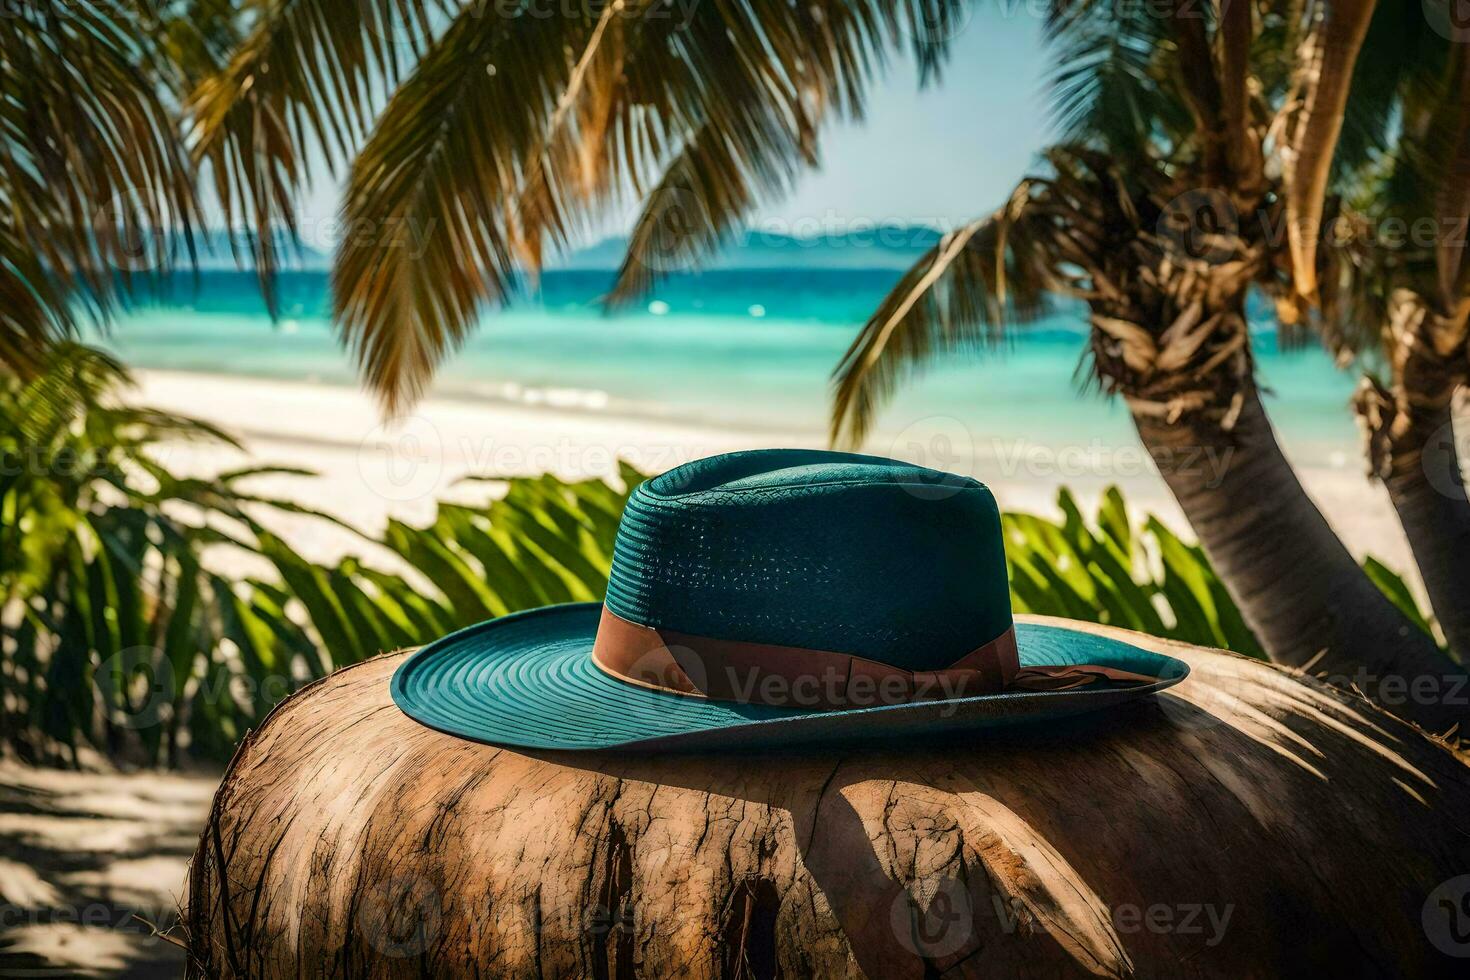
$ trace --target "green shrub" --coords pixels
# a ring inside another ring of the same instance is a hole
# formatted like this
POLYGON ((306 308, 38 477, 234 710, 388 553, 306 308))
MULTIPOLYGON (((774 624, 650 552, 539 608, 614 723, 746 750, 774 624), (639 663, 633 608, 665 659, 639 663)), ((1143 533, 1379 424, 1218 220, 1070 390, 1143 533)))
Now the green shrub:
MULTIPOLYGON (((290 502, 259 497, 239 488, 252 475, 306 472, 263 466, 227 472, 208 480, 177 477, 162 463, 169 441, 191 440, 236 446, 226 434, 201 422, 122 405, 130 379, 122 365, 90 347, 60 345, 33 381, 0 377, 0 746, 33 762, 79 762, 84 745, 122 762, 176 764, 185 750, 200 758, 227 759, 238 739, 288 693, 338 667, 384 651, 419 644, 464 625, 532 606, 602 597, 624 494, 599 481, 566 484, 549 477, 513 480, 504 496, 482 509, 443 504, 434 523, 423 529, 392 521, 377 543, 399 556, 401 571, 388 571, 349 557, 329 566, 309 561, 266 527, 270 512, 312 513, 290 502), (269 563, 276 575, 239 577, 222 574, 210 550, 237 549, 269 563)), ((622 479, 631 488, 643 477, 625 466, 622 479)))
MULTIPOLYGON (((1185 543, 1152 515, 1136 526, 1130 519, 1123 495, 1116 487, 1108 487, 1091 522, 1084 518, 1069 489, 1060 489, 1057 501, 1064 518, 1059 522, 1021 513, 1003 513, 1014 611, 1060 616, 1117 626, 1266 659, 1264 652, 1200 546, 1185 543)), ((1433 617, 1421 609, 1404 580, 1370 555, 1363 564, 1369 576, 1415 624, 1434 636, 1433 617)))
POLYGON ((23 757, 44 761, 66 751, 74 762, 79 744, 153 763, 176 760, 182 739, 214 755, 224 754, 263 707, 220 698, 192 713, 185 703, 233 653, 240 622, 257 623, 274 613, 232 582, 208 570, 201 558, 206 548, 223 544, 252 548, 242 507, 253 502, 268 508, 300 510, 289 503, 262 500, 236 489, 240 480, 278 468, 241 469, 206 480, 178 478, 159 462, 163 445, 183 439, 234 445, 227 435, 199 421, 123 406, 118 399, 130 381, 123 366, 96 350, 65 343, 48 352, 43 371, 29 382, 0 374, 0 681, 0 740, 23 757))
POLYGON ((1264 659, 1263 651, 1201 549, 1182 541, 1153 516, 1137 527, 1131 522, 1122 493, 1114 486, 1106 489, 1093 522, 1086 522, 1069 490, 1059 491, 1060 523, 1020 512, 1003 514, 1015 611, 1060 616, 1123 627, 1201 645, 1224 648, 1264 659))

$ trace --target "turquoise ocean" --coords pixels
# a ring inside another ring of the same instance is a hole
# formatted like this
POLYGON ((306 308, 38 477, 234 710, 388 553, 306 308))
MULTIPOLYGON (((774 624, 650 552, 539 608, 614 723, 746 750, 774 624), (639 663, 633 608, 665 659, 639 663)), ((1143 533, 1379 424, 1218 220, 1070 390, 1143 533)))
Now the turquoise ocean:
MULTIPOLYGON (((489 313, 468 343, 444 365, 432 393, 443 396, 735 427, 823 433, 827 424, 830 374, 863 321, 899 277, 894 269, 720 269, 671 277, 632 309, 609 315, 599 303, 611 274, 600 270, 553 270, 507 308, 489 313)), ((134 367, 355 384, 354 368, 329 325, 326 272, 292 271, 281 274, 281 317, 270 321, 250 272, 214 270, 168 278, 141 292, 104 341, 134 367)), ((898 436, 914 427, 964 427, 975 439, 1002 438, 1051 445, 1135 445, 1124 406, 1089 389, 1079 368, 1086 334, 1080 309, 1020 329, 996 349, 949 357, 914 377, 879 417, 878 431, 898 436)), ((1357 466, 1357 436, 1347 404, 1355 381, 1317 348, 1281 351, 1269 326, 1256 327, 1254 344, 1273 419, 1297 465, 1357 466)))

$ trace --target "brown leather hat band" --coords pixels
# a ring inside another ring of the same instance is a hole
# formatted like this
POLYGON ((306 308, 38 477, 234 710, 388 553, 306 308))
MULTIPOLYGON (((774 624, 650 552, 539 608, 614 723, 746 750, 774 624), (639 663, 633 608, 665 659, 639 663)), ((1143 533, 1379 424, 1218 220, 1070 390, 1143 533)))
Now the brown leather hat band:
POLYGON ((661 690, 709 699, 816 709, 848 709, 921 700, 959 697, 1002 691, 1021 673, 1013 628, 939 671, 913 672, 864 658, 836 652, 713 638, 648 627, 623 620, 604 607, 593 651, 595 665, 622 681, 661 690))

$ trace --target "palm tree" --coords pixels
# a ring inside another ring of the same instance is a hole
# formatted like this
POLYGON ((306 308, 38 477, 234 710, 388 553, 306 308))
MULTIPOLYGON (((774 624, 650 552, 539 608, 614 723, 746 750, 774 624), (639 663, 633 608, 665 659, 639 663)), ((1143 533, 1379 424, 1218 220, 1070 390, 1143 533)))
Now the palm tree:
POLYGON ((222 20, 213 0, 198 0, 187 8, 154 8, 144 0, 114 0, 108 3, 18 4, 0 18, 0 256, 0 370, 35 371, 52 342, 74 334, 82 319, 106 319, 134 277, 163 268, 193 246, 191 230, 198 222, 194 172, 183 148, 176 94, 183 86, 187 65, 197 65, 222 20))
MULTIPOLYGON (((1046 154, 1049 170, 1025 179, 998 211, 948 235, 903 278, 865 325, 836 372, 833 435, 858 441, 881 402, 918 364, 942 352, 991 345, 1008 326, 1036 318, 1052 296, 1081 301, 1089 313, 1091 374, 1104 391, 1124 397, 1141 438, 1247 619, 1274 660, 1356 680, 1365 688, 1389 676, 1451 675, 1456 666, 1382 598, 1307 496, 1274 437, 1255 382, 1245 308, 1248 290, 1260 286, 1290 309, 1318 289, 1299 269, 1316 269, 1316 225, 1357 43, 1361 42, 1372 4, 1338 3, 1313 22, 1304 63, 1293 72, 1275 53, 1293 49, 1294 27, 1264 5, 1226 4, 1215 21, 1100 5, 1062 5, 1049 24, 1058 53, 1056 92, 1065 140, 1046 154), (1269 142, 1284 126, 1295 135, 1284 186, 1267 165, 1269 142), (1295 230, 1281 241, 1283 219, 1295 230)), ((1442 731, 1464 715, 1444 705, 1420 705, 1400 711, 1442 731)))
POLYGON ((1470 203, 1470 65, 1462 44, 1450 44, 1426 27, 1416 11, 1406 18, 1396 13, 1395 29, 1381 40, 1401 47, 1378 62, 1412 67, 1397 80, 1398 97, 1386 105, 1401 122, 1398 144, 1374 154, 1348 154, 1364 162, 1349 174, 1347 200, 1325 250, 1322 331, 1330 349, 1344 359, 1355 358, 1364 372, 1353 403, 1365 434, 1370 473, 1384 483, 1408 539, 1439 622, 1453 650, 1463 660, 1470 656, 1470 499, 1466 495, 1452 422, 1454 397, 1470 375, 1467 338, 1470 286, 1462 258, 1470 203))

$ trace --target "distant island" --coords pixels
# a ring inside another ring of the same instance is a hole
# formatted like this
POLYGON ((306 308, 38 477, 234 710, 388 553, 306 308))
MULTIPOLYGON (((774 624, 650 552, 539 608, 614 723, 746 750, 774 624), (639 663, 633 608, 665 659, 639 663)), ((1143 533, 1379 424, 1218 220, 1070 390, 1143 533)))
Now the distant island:
MULTIPOLYGON (((829 231, 807 236, 760 229, 748 229, 739 234, 699 267, 705 270, 730 270, 779 268, 874 269, 906 270, 925 252, 934 247, 942 237, 943 232, 925 225, 870 225, 839 232, 829 231)), ((621 263, 627 247, 627 237, 611 236, 547 265, 551 269, 595 270, 616 269, 621 263)))
MULTIPOLYGON (((842 269, 907 270, 918 257, 938 243, 944 232, 925 225, 879 224, 805 235, 750 228, 732 237, 731 241, 699 266, 702 270, 794 269, 842 269)), ((230 234, 223 228, 194 233, 199 268, 208 272, 249 268, 251 249, 241 233, 230 234)), ((611 236, 564 256, 552 256, 547 262, 547 270, 596 271, 618 269, 627 249, 627 236, 611 236)), ((294 243, 283 234, 277 244, 283 270, 328 272, 331 265, 331 252, 304 242, 294 243)), ((180 266, 187 265, 188 249, 181 238, 175 250, 180 266)))

